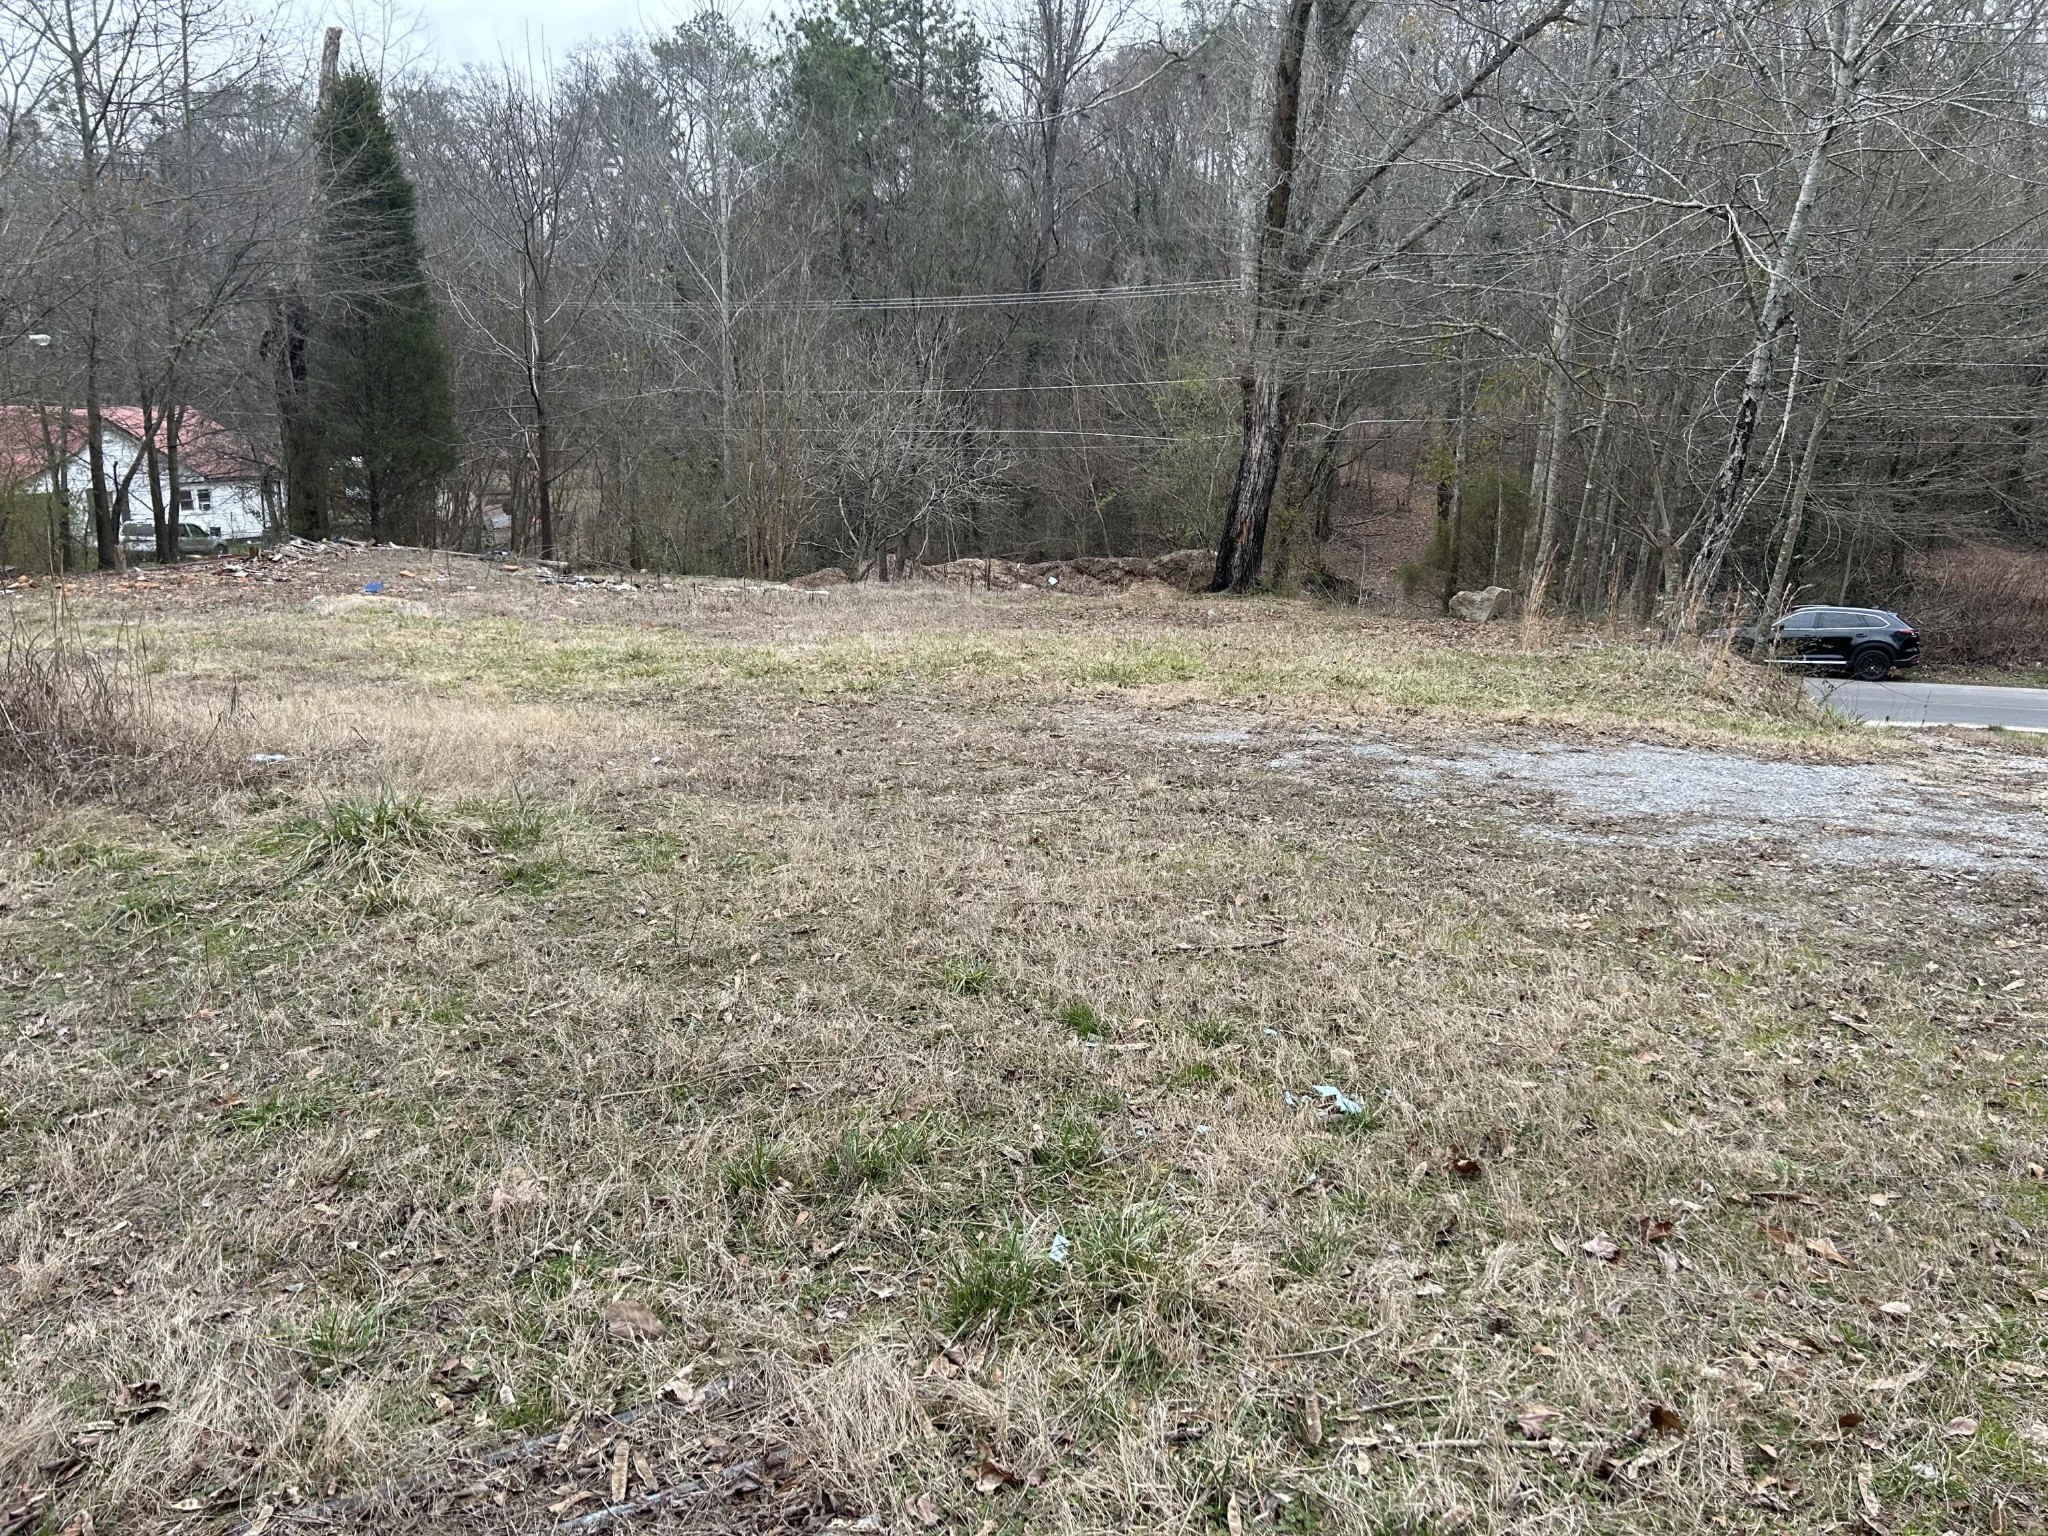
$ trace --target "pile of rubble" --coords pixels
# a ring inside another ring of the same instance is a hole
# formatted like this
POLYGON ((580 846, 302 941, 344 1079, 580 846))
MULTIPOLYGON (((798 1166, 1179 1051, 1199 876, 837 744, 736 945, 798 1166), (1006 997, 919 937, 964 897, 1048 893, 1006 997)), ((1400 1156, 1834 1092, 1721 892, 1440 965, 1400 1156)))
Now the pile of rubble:
MULTIPOLYGON (((1140 585, 1159 584, 1182 592, 1205 588, 1215 568, 1213 551, 1184 550, 1156 557, 1085 557, 1070 560, 1022 563, 997 558, 963 559, 928 565, 911 562, 890 568, 889 580, 929 581, 996 591, 1012 591, 1028 588, 1090 596, 1125 591, 1140 585)), ((792 581, 798 589, 817 590, 848 584, 853 580, 841 568, 829 567, 792 581)), ((864 567, 859 579, 871 582, 880 579, 876 566, 864 567)))

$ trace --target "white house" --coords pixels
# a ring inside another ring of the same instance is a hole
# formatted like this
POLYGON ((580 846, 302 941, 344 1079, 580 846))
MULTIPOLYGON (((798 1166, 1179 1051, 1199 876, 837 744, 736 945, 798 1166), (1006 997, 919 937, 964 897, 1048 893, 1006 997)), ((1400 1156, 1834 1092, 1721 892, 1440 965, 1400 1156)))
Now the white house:
MULTIPOLYGON (((186 410, 178 433, 179 467, 178 522, 197 525, 223 540, 257 540, 269 534, 278 523, 280 478, 276 467, 243 437, 211 420, 186 410)), ((85 544, 92 539, 90 464, 83 411, 29 406, 0 406, 0 487, 31 496, 61 491, 73 509, 74 534, 85 544)), ((153 523, 153 502, 145 451, 144 416, 140 407, 114 406, 102 409, 101 447, 108 492, 114 503, 117 524, 153 523)), ((168 491, 164 425, 157 423, 159 479, 168 491)))

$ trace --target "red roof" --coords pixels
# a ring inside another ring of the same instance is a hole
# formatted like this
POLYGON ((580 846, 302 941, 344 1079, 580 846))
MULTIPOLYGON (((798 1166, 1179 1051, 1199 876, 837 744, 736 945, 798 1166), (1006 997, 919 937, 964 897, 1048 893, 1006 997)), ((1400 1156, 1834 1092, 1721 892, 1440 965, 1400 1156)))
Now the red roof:
MULTIPOLYGON (((84 412, 75 408, 67 413, 56 407, 0 405, 0 484, 18 484, 42 474, 49 464, 47 450, 52 440, 65 458, 85 452, 84 412)), ((180 471, 214 483, 260 479, 268 461, 244 437, 189 409, 184 414, 179 433, 180 471)), ((138 442, 144 441, 143 411, 137 406, 111 406, 101 409, 103 423, 138 442)), ((156 438, 160 448, 164 440, 164 422, 158 421, 156 438)))

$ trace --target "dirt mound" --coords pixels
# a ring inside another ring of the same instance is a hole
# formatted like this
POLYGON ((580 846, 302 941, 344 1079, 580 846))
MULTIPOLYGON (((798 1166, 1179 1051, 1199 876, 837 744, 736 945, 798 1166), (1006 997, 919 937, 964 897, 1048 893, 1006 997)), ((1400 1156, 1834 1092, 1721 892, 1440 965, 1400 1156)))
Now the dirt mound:
MULTIPOLYGON (((1079 595, 1102 595, 1153 582, 1184 592, 1204 588, 1214 569, 1214 554, 1205 550, 1183 550, 1155 557, 1086 557, 1069 560, 1025 563, 996 558, 959 560, 929 565, 913 563, 892 569, 890 580, 931 581, 1003 591, 1033 588, 1079 595)), ((849 584, 850 578, 838 567, 829 567, 794 580, 790 585, 809 591, 849 584)), ((861 580, 876 581, 877 571, 872 566, 863 570, 861 580)))

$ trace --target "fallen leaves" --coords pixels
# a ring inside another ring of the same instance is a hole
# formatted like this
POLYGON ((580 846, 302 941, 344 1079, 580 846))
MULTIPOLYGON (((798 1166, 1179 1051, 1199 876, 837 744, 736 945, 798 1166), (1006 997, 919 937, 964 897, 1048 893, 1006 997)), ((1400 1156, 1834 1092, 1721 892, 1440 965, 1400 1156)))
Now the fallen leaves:
POLYGON ((116 1421, 125 1427, 169 1411, 164 1390, 158 1380, 146 1379, 118 1385, 115 1391, 111 1411, 116 1421))
POLYGON ((1582 1252, 1600 1261, 1611 1263, 1618 1262, 1621 1254, 1621 1247, 1602 1231, 1579 1245, 1582 1252))
POLYGON ((1931 1367, 1924 1361, 1895 1376, 1879 1379, 1866 1384, 1866 1390, 1873 1392, 1896 1391, 1914 1384, 1927 1377, 1931 1367))
POLYGON ((989 1454, 983 1454, 976 1472, 975 1489, 978 1494, 985 1496, 993 1494, 1007 1487, 1022 1487, 1023 1479, 1011 1469, 999 1463, 989 1454))
POLYGON ((1831 1241, 1824 1237, 1806 1237, 1803 1244, 1806 1252, 1829 1263, 1844 1267, 1853 1267, 1852 1261, 1839 1250, 1831 1241))
POLYGON ((932 1493, 925 1491, 907 1505, 907 1512, 919 1525, 928 1529, 937 1527, 941 1522, 942 1517, 932 1493))
POLYGON ((1681 1436, 1686 1432, 1686 1423, 1676 1411, 1667 1405, 1659 1403, 1651 1405, 1648 1416, 1651 1429, 1660 1435, 1681 1436))
POLYGON ((1540 1401, 1532 1400, 1519 1405, 1513 1422, 1516 1429, 1525 1439, 1536 1440, 1548 1438, 1551 1432, 1551 1424, 1561 1417, 1561 1410, 1540 1401))
POLYGON ((624 1341, 658 1341, 666 1336, 667 1328, 646 1304, 630 1298, 622 1298, 605 1305, 601 1317, 602 1330, 608 1338, 624 1341))

